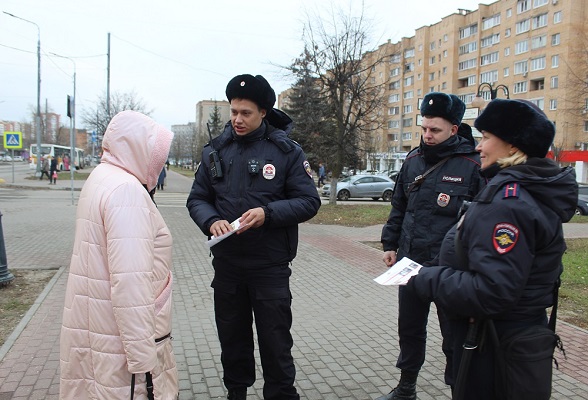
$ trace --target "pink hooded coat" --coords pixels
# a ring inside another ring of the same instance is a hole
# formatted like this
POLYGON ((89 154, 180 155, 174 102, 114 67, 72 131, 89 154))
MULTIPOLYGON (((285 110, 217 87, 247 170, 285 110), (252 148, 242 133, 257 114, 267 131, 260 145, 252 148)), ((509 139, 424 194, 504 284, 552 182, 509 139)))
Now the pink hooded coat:
POLYGON ((132 111, 125 111, 116 115, 109 124, 103 140, 103 154, 101 162, 90 175, 81 191, 77 209, 75 238, 66 291, 60 351, 60 399, 130 399, 131 375, 136 374, 134 399, 146 399, 145 372, 152 372, 155 399, 176 399, 178 392, 178 378, 170 337, 156 343, 156 339, 171 333, 172 249, 172 238, 169 230, 143 184, 151 190, 156 186, 158 176, 168 156, 173 134, 145 115, 132 111))

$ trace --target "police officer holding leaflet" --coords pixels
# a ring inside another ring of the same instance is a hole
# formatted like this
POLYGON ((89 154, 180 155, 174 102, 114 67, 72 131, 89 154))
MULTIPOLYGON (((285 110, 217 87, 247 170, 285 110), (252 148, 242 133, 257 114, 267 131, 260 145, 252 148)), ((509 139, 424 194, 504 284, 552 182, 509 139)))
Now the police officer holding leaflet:
POLYGON ((232 78, 226 88, 226 96, 230 103, 231 119, 221 134, 204 147, 200 164, 187 203, 190 215, 205 235, 217 237, 236 229, 236 233, 227 237, 211 247, 215 273, 213 281, 216 323, 221 346, 224 384, 228 390, 228 399, 246 399, 247 388, 255 382, 254 342, 252 325, 254 314, 264 379, 263 399, 283 400, 300 399, 294 386, 295 368, 291 352, 293 341, 290 331, 292 321, 289 265, 296 255, 298 240, 298 224, 308 220, 315 216, 320 206, 320 200, 313 180, 311 167, 302 149, 286 135, 292 130, 292 121, 284 112, 273 108, 276 98, 273 89, 263 77, 245 74, 232 78), (239 220, 239 227, 231 223, 239 220))
MULTIPOLYGON (((466 336, 472 321, 493 319, 493 331, 480 327, 475 343, 477 350, 469 350, 469 368, 463 370, 465 384, 457 386, 465 399, 490 400, 498 399, 539 400, 550 398, 552 358, 555 343, 551 342, 544 348, 534 348, 533 353, 507 360, 515 363, 533 360, 508 378, 518 377, 515 385, 496 385, 505 367, 495 368, 494 352, 497 346, 489 339, 496 333, 501 342, 515 332, 547 325, 546 309, 554 304, 559 277, 562 271, 562 255, 566 248, 561 224, 570 220, 574 214, 577 203, 578 188, 573 167, 562 168, 546 156, 555 136, 555 127, 535 104, 522 100, 494 99, 475 121, 475 127, 484 134, 478 147, 482 162, 482 172, 490 181, 483 191, 475 198, 457 225, 449 231, 442 244, 438 266, 423 269, 407 283, 406 289, 415 292, 425 301, 434 301, 450 318, 453 337, 453 375, 457 378, 466 336), (548 351, 544 358, 538 357, 544 350, 548 351), (494 392, 509 389, 510 394, 494 392)), ((521 340, 516 351, 524 347, 521 340)), ((533 340, 541 340, 536 334, 533 340)))
MULTIPOLYGON (((435 92, 426 94, 421 104, 422 134, 420 146, 409 152, 398 176, 392 200, 392 208, 388 220, 383 228, 381 240, 384 251, 384 263, 390 267, 405 256, 425 266, 431 265, 438 254, 441 243, 446 233, 457 221, 458 212, 464 201, 472 200, 485 184, 485 179, 480 176, 480 158, 474 147, 470 126, 461 123, 465 110, 465 105, 456 95, 435 92)), ((376 400, 415 400, 418 373, 424 362, 426 347, 426 328, 431 301, 423 301, 409 288, 401 286, 399 292, 398 330, 400 350, 396 365, 401 371, 400 383, 388 394, 381 396, 376 400)), ((438 312, 442 332, 444 339, 443 350, 448 358, 451 352, 447 342, 449 335, 446 319, 442 313, 438 312)), ((446 372, 446 381, 452 377, 446 372)))

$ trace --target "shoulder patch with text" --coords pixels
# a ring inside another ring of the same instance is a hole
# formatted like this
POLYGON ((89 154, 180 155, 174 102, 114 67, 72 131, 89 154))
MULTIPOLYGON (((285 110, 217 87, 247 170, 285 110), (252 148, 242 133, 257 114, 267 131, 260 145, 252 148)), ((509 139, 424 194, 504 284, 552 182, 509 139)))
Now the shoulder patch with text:
POLYGON ((509 223, 499 223, 495 225, 493 236, 493 244, 496 251, 500 254, 504 254, 512 250, 516 244, 518 240, 519 234, 519 229, 515 226, 509 223))

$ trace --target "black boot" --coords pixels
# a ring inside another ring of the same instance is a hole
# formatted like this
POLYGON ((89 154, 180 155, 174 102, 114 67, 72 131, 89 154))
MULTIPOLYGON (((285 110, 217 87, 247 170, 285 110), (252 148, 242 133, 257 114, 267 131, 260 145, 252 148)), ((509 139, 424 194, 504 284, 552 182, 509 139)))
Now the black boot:
POLYGON ((234 389, 229 389, 227 399, 230 400, 246 400, 247 394, 247 388, 236 388, 234 389))
POLYGON ((388 394, 377 398, 374 400, 417 400, 416 391, 416 381, 419 373, 414 373, 402 371, 401 378, 399 384, 388 394))

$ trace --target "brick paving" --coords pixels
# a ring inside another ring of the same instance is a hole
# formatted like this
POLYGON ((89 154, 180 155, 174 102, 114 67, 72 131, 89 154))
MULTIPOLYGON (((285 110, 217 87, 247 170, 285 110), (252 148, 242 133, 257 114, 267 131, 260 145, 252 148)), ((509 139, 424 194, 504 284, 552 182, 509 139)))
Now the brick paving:
MULTIPOLYGON (((380 252, 363 242, 379 240, 380 227, 356 228, 303 224, 300 229, 299 253, 292 266, 294 357, 297 369, 297 387, 303 399, 373 399, 396 384, 399 374, 394 365, 398 351, 396 334, 397 298, 396 289, 375 284, 372 279, 384 270, 380 252)), ((59 333, 64 292, 73 236, 75 210, 68 192, 57 190, 33 190, 4 185, 0 187, 0 200, 9 269, 24 268, 54 268, 58 272, 0 351, 0 400, 17 399, 57 399, 59 380, 59 333)), ((184 203, 192 180, 170 172, 165 192, 157 193, 156 200, 174 238, 174 271, 175 275, 173 336, 180 378, 180 399, 220 399, 226 396, 222 381, 219 346, 214 321, 211 282, 213 272, 204 237, 189 218, 184 203)), ((588 358, 586 351, 588 332, 560 321, 557 329, 565 344, 568 359, 558 356, 560 370, 554 372, 553 399, 588 399, 588 358)), ((440 349, 440 333, 435 313, 431 311, 427 358, 418 380, 419 400, 450 399, 450 391, 442 382, 444 359, 440 349)), ((588 237, 588 225, 565 224, 567 237, 588 237)), ((258 359, 258 379, 249 391, 249 399, 262 398, 262 378, 258 359)), ((39 183, 32 181, 20 186, 41 187, 39 183)))

